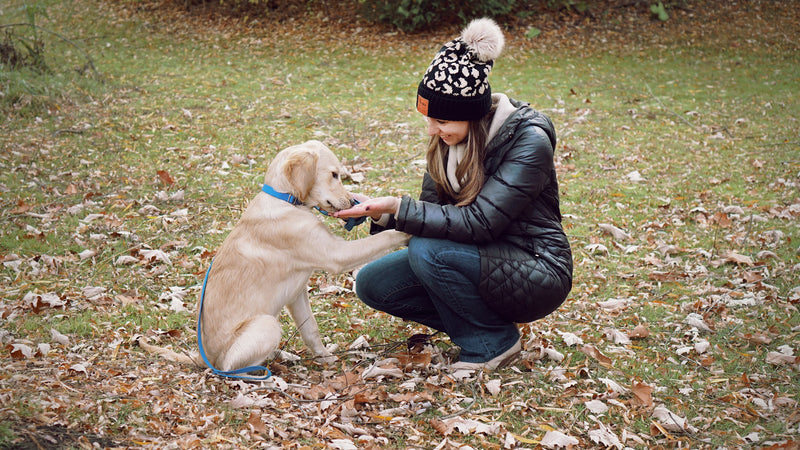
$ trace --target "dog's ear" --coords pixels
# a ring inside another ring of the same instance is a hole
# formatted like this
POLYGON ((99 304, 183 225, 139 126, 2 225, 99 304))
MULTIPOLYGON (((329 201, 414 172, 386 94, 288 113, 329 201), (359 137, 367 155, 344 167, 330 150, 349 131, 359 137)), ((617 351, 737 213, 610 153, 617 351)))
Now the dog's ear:
POLYGON ((284 176, 291 186, 293 190, 292 194, 302 202, 305 202, 315 182, 316 176, 316 168, 318 157, 317 153, 301 150, 292 153, 287 159, 283 167, 284 176))

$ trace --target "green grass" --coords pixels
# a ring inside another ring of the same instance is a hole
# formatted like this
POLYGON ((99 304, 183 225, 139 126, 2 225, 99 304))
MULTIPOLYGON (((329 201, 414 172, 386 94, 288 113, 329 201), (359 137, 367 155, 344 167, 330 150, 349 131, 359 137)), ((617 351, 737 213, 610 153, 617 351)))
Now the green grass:
MULTIPOLYGON (((51 327, 70 337, 70 348, 54 343, 48 358, 13 359, 5 341, 0 356, 7 370, 0 374, 0 445, 23 435, 21 426, 55 414, 79 428, 126 442, 157 442, 194 432, 205 445, 253 445, 245 436, 251 410, 229 406, 241 388, 145 355, 129 342, 134 335, 163 333, 160 342, 184 349, 194 349, 194 305, 210 252, 218 247, 258 188, 270 158, 282 148, 309 139, 321 139, 351 164, 368 163, 365 182, 352 188, 373 195, 418 193, 426 135, 413 103, 416 84, 441 39, 423 36, 386 36, 384 45, 347 38, 326 39, 313 22, 297 24, 289 34, 266 22, 260 30, 204 22, 190 15, 175 21, 162 10, 139 10, 138 3, 40 2, 47 12, 36 23, 69 39, 46 39, 51 73, 0 67, 0 260, 0 328, 16 342, 49 343, 51 327), (21 301, 27 293, 53 293, 69 300, 68 308, 34 312, 21 301), (173 264, 150 262, 116 265, 118 257, 161 247, 173 264), (163 296, 175 288, 186 289, 186 311, 174 312, 163 296), (86 61, 73 43, 88 51, 99 73, 77 71, 86 61), (106 287, 100 299, 86 298, 84 287, 106 287), (207 414, 217 434, 192 419, 207 414), (181 191, 183 200, 159 200, 159 195, 181 191), (88 375, 69 369, 78 363, 87 365, 88 375), (79 254, 89 248, 97 255, 81 261, 79 254), (158 171, 166 171, 175 182, 166 185, 158 171)), ((797 48, 774 30, 797 24, 764 5, 759 15, 743 22, 734 9, 714 33, 704 33, 687 19, 643 26, 646 32, 578 45, 568 39, 512 40, 491 74, 493 89, 526 101, 552 117, 560 136, 556 155, 565 225, 573 247, 576 279, 570 299, 558 313, 522 328, 527 338, 541 340, 565 355, 564 361, 534 360, 486 377, 501 379, 505 387, 495 398, 479 383, 417 384, 413 392, 431 392, 434 400, 426 413, 392 423, 361 413, 362 426, 396 446, 434 447, 444 439, 431 422, 466 405, 459 396, 477 399, 461 417, 503 422, 506 431, 537 442, 551 429, 579 437, 582 446, 594 445, 587 433, 599 422, 638 435, 645 443, 625 442, 634 448, 667 447, 715 448, 747 445, 739 437, 758 431, 761 442, 800 439, 790 405, 763 411, 754 400, 798 397, 798 370, 766 363, 767 353, 797 341, 797 222, 798 145, 800 106, 795 93, 800 74, 797 48), (653 401, 690 420, 697 432, 666 437, 652 431, 651 408, 634 404, 629 393, 617 395, 608 412, 596 416, 586 408, 586 400, 608 397, 604 377, 628 387, 639 382, 654 386, 653 401), (572 332, 613 360, 608 366, 563 341, 561 333, 572 332), (605 335, 610 327, 625 332, 646 324, 651 336, 618 346, 605 335), (699 334, 684 322, 689 313, 701 314, 714 331, 699 334), (618 243, 597 226, 612 223, 633 237, 618 243), (630 306, 618 312, 603 311, 597 302, 628 298, 630 306), (682 352, 700 339, 710 343, 707 353, 682 352), (730 251, 753 259, 752 266, 725 259, 730 251), (737 306, 731 300, 756 299, 755 306, 737 306), (753 334, 769 336, 769 344, 750 340, 753 334), (630 173, 638 172, 645 181, 631 181, 630 173)), ((351 293, 323 294, 321 286, 349 286, 350 276, 320 275, 312 280, 311 299, 326 342, 345 348, 363 334, 381 351, 424 329, 370 310, 351 293)), ((258 409, 266 417, 295 416, 268 425, 307 445, 324 445, 322 412, 274 394, 275 405, 258 409)), ((307 359, 279 371, 288 383, 328 386, 328 377, 372 363, 344 350, 339 365, 323 369, 307 359)), ((402 381, 364 382, 360 394, 376 396, 360 406, 359 413, 401 406, 387 395, 400 393, 402 381)), ((306 358, 308 353, 286 315, 282 348, 306 358)), ((502 445, 503 437, 455 433, 448 438, 478 447, 502 445)), ((16 1, 4 10, 2 23, 25 22, 16 1)), ((367 235, 364 226, 351 233, 339 232, 350 239, 367 235)), ((448 349, 449 339, 438 337, 435 345, 448 349)))

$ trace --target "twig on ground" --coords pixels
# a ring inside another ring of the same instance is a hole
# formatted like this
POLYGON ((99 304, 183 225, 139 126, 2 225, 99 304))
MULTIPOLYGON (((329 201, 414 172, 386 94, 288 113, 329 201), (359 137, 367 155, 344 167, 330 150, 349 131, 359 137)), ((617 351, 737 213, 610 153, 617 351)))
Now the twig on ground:
POLYGON ((450 414, 441 417, 438 419, 443 420, 448 419, 460 416, 468 412, 476 405, 477 401, 477 396, 476 385, 478 382, 478 378, 473 382, 469 384, 472 392, 472 402, 468 405, 460 410, 450 414))
POLYGON ((658 97, 654 95, 648 83, 644 83, 650 96, 657 101, 660 106, 665 110, 671 113, 677 117, 691 128, 695 128, 695 125, 690 122, 682 116, 668 108, 664 104, 658 97))

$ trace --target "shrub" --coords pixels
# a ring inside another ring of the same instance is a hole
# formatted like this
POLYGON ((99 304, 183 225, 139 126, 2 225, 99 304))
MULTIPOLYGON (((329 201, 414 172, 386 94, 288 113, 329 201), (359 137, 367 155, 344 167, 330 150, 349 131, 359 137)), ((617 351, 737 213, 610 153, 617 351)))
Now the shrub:
POLYGON ((482 17, 493 17, 508 14, 513 11, 517 0, 483 0, 472 2, 458 2, 455 6, 452 1, 444 0, 359 0, 361 4, 361 11, 366 19, 391 24, 404 31, 415 31, 429 28, 436 24, 457 21, 465 23, 473 18, 482 17))

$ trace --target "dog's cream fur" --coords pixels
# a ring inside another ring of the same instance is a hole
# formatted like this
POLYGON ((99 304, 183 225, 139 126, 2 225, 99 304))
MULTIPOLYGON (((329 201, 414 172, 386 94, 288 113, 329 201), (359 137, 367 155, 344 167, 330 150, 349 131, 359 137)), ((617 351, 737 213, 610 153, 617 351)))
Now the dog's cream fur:
MULTIPOLYGON (((202 320, 202 340, 209 362, 218 369, 225 371, 261 364, 273 357, 281 340, 281 328, 278 317, 284 307, 288 308, 306 346, 324 363, 336 360, 323 344, 307 293, 307 281, 314 270, 324 270, 330 273, 339 273, 359 267, 407 243, 409 235, 391 229, 362 239, 345 240, 332 233, 311 208, 316 206, 330 213, 351 207, 351 195, 340 182, 341 165, 334 153, 319 141, 310 141, 281 151, 269 166, 264 182, 279 192, 291 193, 304 204, 297 206, 262 192, 252 200, 238 223, 225 240, 215 256, 206 286, 202 320)), ((139 344, 148 351, 160 354, 171 360, 204 365, 196 355, 182 355, 167 349, 150 345, 140 339, 139 344)))

